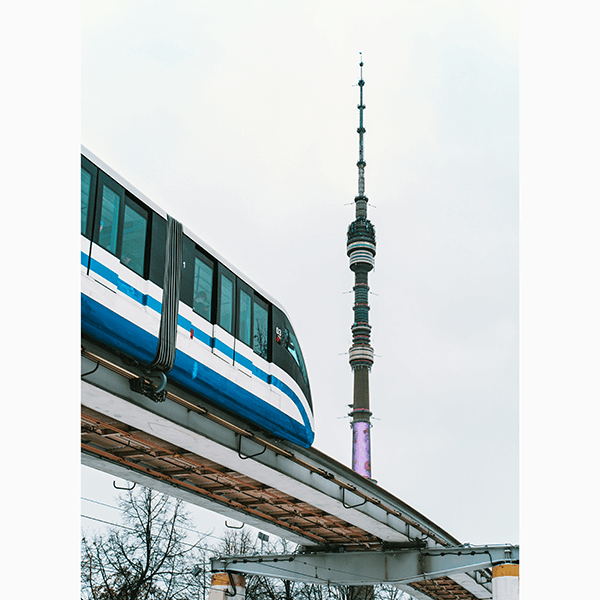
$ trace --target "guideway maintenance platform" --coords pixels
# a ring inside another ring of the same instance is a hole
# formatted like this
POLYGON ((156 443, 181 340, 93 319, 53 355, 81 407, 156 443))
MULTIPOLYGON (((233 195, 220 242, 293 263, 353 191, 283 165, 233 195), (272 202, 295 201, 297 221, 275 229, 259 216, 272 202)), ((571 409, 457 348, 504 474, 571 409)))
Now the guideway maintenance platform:
POLYGON ((492 599, 492 566, 518 563, 518 546, 467 546, 459 541, 430 520, 371 481, 315 449, 306 449, 277 440, 203 401, 169 381, 164 402, 156 402, 130 389, 130 380, 147 376, 142 369, 86 339, 82 348, 81 437, 82 463, 184 500, 300 544, 300 552, 286 557, 223 557, 213 564, 213 569, 250 573, 276 568, 270 575, 290 579, 318 575, 319 582, 344 583, 360 584, 365 573, 371 576, 368 583, 390 582, 417 598, 492 599), (283 560, 286 571, 280 569, 283 560))

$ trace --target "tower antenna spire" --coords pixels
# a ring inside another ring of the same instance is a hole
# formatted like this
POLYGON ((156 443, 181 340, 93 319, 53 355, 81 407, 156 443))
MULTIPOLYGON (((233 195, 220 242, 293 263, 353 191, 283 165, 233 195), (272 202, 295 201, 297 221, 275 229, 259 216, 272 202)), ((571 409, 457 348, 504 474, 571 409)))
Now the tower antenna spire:
POLYGON ((362 76, 363 65, 362 56, 362 51, 360 54, 360 78, 358 84, 360 91, 360 104, 358 105, 359 113, 359 127, 357 130, 359 134, 359 160, 357 164, 359 177, 358 182, 358 196, 364 196, 364 187, 365 183, 364 178, 364 168, 367 164, 364 160, 364 134, 366 131, 363 124, 363 112, 366 107, 363 102, 363 89, 365 83, 362 76))
POLYGON ((363 100, 363 91, 365 83, 362 76, 363 60, 360 52, 360 77, 358 84, 360 90, 359 117, 359 126, 357 130, 359 137, 358 182, 358 194, 355 198, 355 219, 350 225, 347 232, 347 254, 349 258, 349 267, 355 274, 354 297, 354 321, 352 327, 352 345, 349 351, 349 360, 354 376, 354 392, 351 416, 353 433, 352 466, 353 470, 370 479, 371 475, 371 464, 370 423, 369 376, 374 360, 374 353, 370 343, 371 328, 368 317, 369 312, 368 297, 369 293, 368 274, 373 268, 376 251, 375 228, 367 218, 368 199, 365 194, 365 177, 364 172, 366 165, 364 158, 364 111, 366 107, 363 100))

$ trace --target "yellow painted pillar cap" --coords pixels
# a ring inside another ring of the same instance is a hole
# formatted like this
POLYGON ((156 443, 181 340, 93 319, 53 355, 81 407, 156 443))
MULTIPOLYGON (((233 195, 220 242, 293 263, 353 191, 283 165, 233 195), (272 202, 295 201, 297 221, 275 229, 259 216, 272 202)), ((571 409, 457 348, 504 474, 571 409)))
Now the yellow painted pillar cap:
POLYGON ((502 565, 497 565, 492 568, 492 578, 508 576, 519 577, 519 564, 500 564, 502 565))

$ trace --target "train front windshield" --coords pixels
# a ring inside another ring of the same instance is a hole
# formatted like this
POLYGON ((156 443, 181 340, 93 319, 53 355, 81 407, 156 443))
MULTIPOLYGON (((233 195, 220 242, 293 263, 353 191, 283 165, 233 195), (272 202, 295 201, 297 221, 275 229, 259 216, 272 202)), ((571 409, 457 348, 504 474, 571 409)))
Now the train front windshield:
POLYGON ((297 337, 286 315, 277 307, 273 305, 273 331, 274 335, 273 354, 273 362, 294 378, 304 393, 309 403, 312 407, 311 395, 306 366, 297 337))
POLYGON ((283 333, 283 338, 284 340, 283 345, 291 355, 298 366, 301 372, 305 382, 308 386, 308 379, 305 365, 298 341, 293 330, 288 322, 289 329, 286 327, 283 333))

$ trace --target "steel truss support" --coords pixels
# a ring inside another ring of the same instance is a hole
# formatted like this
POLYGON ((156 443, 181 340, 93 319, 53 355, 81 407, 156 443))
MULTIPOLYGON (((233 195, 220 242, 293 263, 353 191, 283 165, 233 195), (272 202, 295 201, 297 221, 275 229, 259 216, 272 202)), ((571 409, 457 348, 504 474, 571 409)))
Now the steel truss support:
POLYGON ((317 584, 329 583, 339 585, 405 584, 488 568, 511 561, 518 562, 519 547, 510 545, 487 545, 483 546, 462 546, 410 549, 376 552, 302 553, 286 555, 242 556, 211 558, 212 571, 244 573, 317 584))

